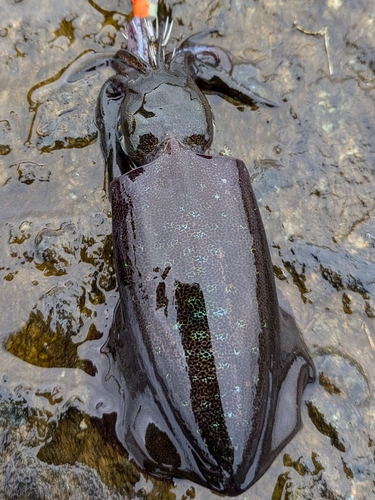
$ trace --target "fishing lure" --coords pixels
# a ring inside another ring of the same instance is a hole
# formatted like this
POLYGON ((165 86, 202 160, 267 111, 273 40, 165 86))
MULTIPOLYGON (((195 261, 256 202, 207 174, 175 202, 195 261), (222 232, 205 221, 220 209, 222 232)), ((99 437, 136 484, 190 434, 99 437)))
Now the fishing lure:
POLYGON ((132 0, 133 9, 134 17, 143 18, 148 18, 152 20, 157 19, 158 4, 158 0, 132 0))

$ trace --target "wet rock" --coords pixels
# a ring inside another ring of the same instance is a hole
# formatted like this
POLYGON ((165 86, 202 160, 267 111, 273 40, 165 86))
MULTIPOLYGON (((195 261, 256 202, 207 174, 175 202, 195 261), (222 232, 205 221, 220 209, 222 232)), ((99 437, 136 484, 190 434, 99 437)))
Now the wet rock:
POLYGON ((31 237, 32 231, 32 222, 25 221, 20 224, 18 228, 14 227, 12 224, 9 224, 9 245, 13 245, 17 244, 18 245, 22 244, 31 237))
MULTIPOLYGON (((262 479, 242 497, 263 500, 369 499, 375 497, 374 485, 375 421, 374 393, 375 339, 374 197, 375 107, 373 15, 369 1, 344 2, 330 0, 326 5, 304 1, 280 4, 273 1, 199 3, 190 0, 172 5, 175 23, 169 48, 178 45, 177 41, 208 27, 221 32, 209 34, 205 40, 230 50, 239 61, 238 75, 251 86, 259 76, 281 107, 252 110, 232 105, 216 96, 208 96, 215 113, 216 136, 212 151, 222 151, 225 147, 248 164, 268 237, 278 284, 286 293, 311 351, 315 353, 319 382, 303 399, 302 429, 262 479), (294 20, 310 31, 318 31, 327 26, 334 74, 330 76, 323 37, 305 35, 295 29, 294 20)), ((123 478, 130 496, 142 498, 195 498, 211 500, 215 497, 207 490, 181 482, 170 492, 171 485, 158 486, 141 475, 138 484, 121 454, 112 454, 103 426, 93 420, 91 413, 100 399, 98 395, 107 372, 98 362, 110 325, 116 297, 111 245, 111 225, 104 185, 104 163, 95 140, 94 111, 101 84, 113 73, 104 67, 87 75, 80 73, 86 55, 118 49, 124 38, 117 32, 114 48, 110 48, 115 33, 130 12, 131 4, 106 0, 99 6, 94 2, 38 2, 38 17, 33 0, 19 4, 5 1, 2 6, 1 46, 2 118, 0 122, 0 153, 6 153, 1 185, 2 219, 0 230, 2 300, 0 364, 7 372, 0 382, 1 395, 14 379, 10 398, 0 400, 0 492, 8 498, 104 499, 111 500, 127 497, 112 485, 121 485, 120 474, 111 482, 105 482, 119 470, 130 475, 123 478), (18 166, 34 164, 45 169, 22 167, 20 183, 18 166), (87 388, 90 380, 97 390, 92 398, 87 388), (46 461, 36 458, 39 450, 44 449, 46 461), (66 401, 74 396, 75 412, 66 401), (13 335, 13 346, 6 350, 7 340, 13 335), (57 446, 49 448, 46 436, 57 446), (74 166, 74 186, 69 169, 74 166), (40 411, 41 400, 48 410, 40 411)))
POLYGON ((18 177, 19 181, 25 184, 32 184, 36 180, 42 182, 48 182, 50 178, 51 172, 45 165, 32 162, 22 162, 17 166, 18 177))
POLYGON ((53 275, 58 276, 66 274, 66 269, 73 261, 77 257, 77 253, 79 248, 80 236, 75 225, 70 223, 66 223, 56 230, 46 228, 39 232, 35 239, 35 250, 34 259, 36 267, 47 276, 53 275))
POLYGON ((6 155, 10 153, 11 151, 10 141, 11 131, 10 125, 8 121, 6 120, 1 120, 0 123, 0 155, 6 155))
POLYGON ((90 360, 81 360, 78 354, 78 349, 81 344, 87 341, 100 339, 102 335, 92 322, 87 333, 87 337, 81 342, 74 341, 74 337, 78 335, 83 325, 85 317, 91 316, 92 312, 85 306, 85 291, 76 286, 71 282, 67 282, 64 286, 51 289, 48 293, 42 296, 39 302, 31 312, 27 323, 18 331, 9 336, 5 342, 5 350, 33 365, 48 368, 62 367, 67 368, 80 368, 90 375, 94 376, 97 370, 90 360))
POLYGON ((94 114, 97 96, 99 92, 101 80, 98 74, 93 74, 72 83, 68 83, 61 88, 49 94, 48 88, 43 89, 44 97, 42 101, 35 101, 37 109, 33 134, 39 150, 45 152, 63 148, 82 148, 96 140, 97 134, 94 114))

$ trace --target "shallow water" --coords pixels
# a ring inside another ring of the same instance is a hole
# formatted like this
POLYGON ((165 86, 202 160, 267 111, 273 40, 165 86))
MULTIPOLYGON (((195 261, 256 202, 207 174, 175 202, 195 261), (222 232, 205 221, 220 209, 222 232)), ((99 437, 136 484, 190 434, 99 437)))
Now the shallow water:
MULTIPOLYGON (((319 381, 304 392, 302 407, 303 427, 262 478, 240 499, 368 499, 374 495, 375 409, 373 400, 375 355, 375 225, 374 218, 375 80, 373 28, 375 9, 371 1, 203 1, 170 2, 176 22, 170 45, 209 26, 221 32, 211 41, 234 53, 238 78, 250 85, 262 84, 261 90, 281 104, 279 108, 260 108, 257 112, 209 95, 216 122, 216 136, 212 151, 217 153, 228 149, 248 165, 270 244, 277 285, 288 298, 316 364, 319 381), (325 28, 328 35, 328 59, 323 35, 311 35, 325 28)), ((3 68, 1 77, 0 153, 3 157, 0 172, 0 277, 2 300, 0 366, 0 429, 1 437, 0 498, 17 499, 128 498, 136 493, 142 498, 212 499, 217 496, 198 486, 180 480, 175 486, 147 479, 127 460, 113 433, 112 380, 105 380, 109 361, 101 351, 108 335, 117 295, 111 252, 110 208, 104 189, 103 163, 93 121, 96 97, 110 71, 106 68, 69 82, 69 71, 83 65, 85 52, 111 52, 124 41, 119 30, 131 12, 130 2, 102 1, 99 8, 93 1, 40 2, 25 0, 2 4, 0 57, 3 68)))

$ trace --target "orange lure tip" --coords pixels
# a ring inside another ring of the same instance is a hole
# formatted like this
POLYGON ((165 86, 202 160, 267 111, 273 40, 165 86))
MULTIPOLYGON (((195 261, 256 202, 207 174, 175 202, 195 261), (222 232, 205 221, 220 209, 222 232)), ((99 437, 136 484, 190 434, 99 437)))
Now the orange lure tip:
POLYGON ((156 19, 157 15, 158 0, 132 0, 133 6, 134 16, 141 18, 151 18, 156 19))

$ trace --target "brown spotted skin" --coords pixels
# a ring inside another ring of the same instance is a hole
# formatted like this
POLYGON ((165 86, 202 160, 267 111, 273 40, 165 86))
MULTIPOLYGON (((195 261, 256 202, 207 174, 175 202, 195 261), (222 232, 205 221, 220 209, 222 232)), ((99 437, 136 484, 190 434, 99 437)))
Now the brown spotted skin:
POLYGON ((200 155, 192 151, 175 139, 171 139, 157 159, 117 178, 111 184, 114 252, 121 302, 111 336, 112 349, 124 376, 127 410, 120 417, 125 446, 141 467, 158 476, 189 478, 221 493, 236 495, 247 489, 265 472, 280 450, 297 431, 300 424, 299 401, 306 382, 314 377, 313 365, 293 318, 285 309, 279 308, 266 236, 246 167, 241 160, 200 155))

